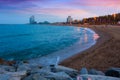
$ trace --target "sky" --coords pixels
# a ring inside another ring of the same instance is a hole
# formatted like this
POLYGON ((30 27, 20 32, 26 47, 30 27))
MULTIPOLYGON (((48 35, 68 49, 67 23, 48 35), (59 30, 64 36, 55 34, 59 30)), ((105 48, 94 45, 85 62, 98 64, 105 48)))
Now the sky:
POLYGON ((0 0, 0 24, 24 24, 29 22, 29 17, 33 15, 34 15, 37 22, 49 21, 50 22, 65 22, 67 17, 70 16, 71 16, 75 19, 80 19, 78 20, 85 18, 98 16, 111 14, 116 13, 120 13, 120 0, 0 0))

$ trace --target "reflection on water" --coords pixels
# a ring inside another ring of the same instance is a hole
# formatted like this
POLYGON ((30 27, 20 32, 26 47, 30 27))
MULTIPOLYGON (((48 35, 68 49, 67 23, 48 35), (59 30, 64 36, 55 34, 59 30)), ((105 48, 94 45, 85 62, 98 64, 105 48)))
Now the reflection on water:
POLYGON ((99 35, 94 32, 92 32, 92 34, 87 32, 89 31, 87 30, 91 30, 87 28, 85 28, 81 30, 81 28, 79 28, 77 29, 78 33, 80 30, 82 34, 83 32, 83 36, 80 37, 79 42, 81 44, 85 43, 89 43, 90 40, 93 41, 91 40, 96 41, 99 37, 99 35), (92 35, 93 37, 90 36, 90 34, 92 35))
POLYGON ((96 40, 100 37, 98 34, 94 33, 93 35, 93 39, 96 40))
POLYGON ((84 42, 87 43, 88 41, 88 35, 86 34, 84 34, 84 42))
POLYGON ((84 29, 84 42, 87 43, 88 41, 88 36, 87 31, 88 30, 84 29))

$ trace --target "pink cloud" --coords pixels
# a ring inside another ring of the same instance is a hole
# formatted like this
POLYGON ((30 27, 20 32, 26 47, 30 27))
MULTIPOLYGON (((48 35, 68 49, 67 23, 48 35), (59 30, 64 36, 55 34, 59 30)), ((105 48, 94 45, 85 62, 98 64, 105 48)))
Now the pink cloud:
POLYGON ((33 12, 37 14, 46 14, 47 15, 48 14, 53 16, 57 16, 63 18, 64 18, 70 15, 71 16, 77 19, 83 18, 86 17, 95 16, 99 16, 96 14, 94 14, 90 12, 80 9, 64 8, 39 8, 35 7, 37 8, 30 8, 20 12, 25 13, 33 13, 33 12))
POLYGON ((69 2, 74 5, 83 6, 95 6, 102 7, 100 6, 104 7, 102 6, 107 7, 120 7, 120 0, 85 0, 81 1, 79 0, 76 0, 69 2))

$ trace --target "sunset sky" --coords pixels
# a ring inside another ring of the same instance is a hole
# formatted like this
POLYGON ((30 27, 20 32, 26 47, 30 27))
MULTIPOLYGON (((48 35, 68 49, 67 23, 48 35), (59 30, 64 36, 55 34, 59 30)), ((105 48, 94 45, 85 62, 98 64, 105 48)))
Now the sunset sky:
POLYGON ((39 21, 44 21, 46 20, 52 22, 57 22, 66 21, 67 16, 71 16, 75 19, 80 19, 88 17, 92 17, 97 16, 111 14, 115 13, 119 13, 120 11, 120 0, 0 0, 0 24, 21 24, 28 23, 29 19, 30 16, 33 15, 36 17, 36 21, 41 22, 39 21))

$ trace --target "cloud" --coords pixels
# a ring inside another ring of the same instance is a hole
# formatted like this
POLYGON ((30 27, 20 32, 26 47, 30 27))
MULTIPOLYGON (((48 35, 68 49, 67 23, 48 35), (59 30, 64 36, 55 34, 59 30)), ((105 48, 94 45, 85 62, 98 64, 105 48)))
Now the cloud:
POLYGON ((75 0, 70 2, 71 5, 84 6, 89 6, 92 7, 90 6, 94 7, 93 6, 97 7, 95 6, 99 7, 97 6, 102 7, 111 7, 120 6, 120 0, 75 0))
POLYGON ((80 18, 84 18, 84 17, 97 16, 98 15, 81 9, 75 9, 74 8, 72 9, 72 8, 37 8, 37 7, 36 8, 29 8, 29 9, 27 9, 25 11, 23 11, 21 13, 33 13, 34 10, 34 13, 36 13, 36 14, 46 14, 46 15, 48 14, 54 16, 65 18, 65 17, 69 16, 69 15, 75 18, 80 19, 80 18), (81 16, 82 15, 82 16, 81 16), (81 17, 80 16, 81 16, 81 17))
POLYGON ((39 14, 44 14, 55 15, 61 17, 65 17, 69 15, 74 16, 77 18, 79 17, 80 18, 94 16, 108 14, 109 12, 111 13, 115 12, 120 11, 120 4, 119 6, 120 0, 0 0, 0 12, 10 12, 8 11, 15 13, 13 12, 24 14, 32 14, 30 13, 39 14))

